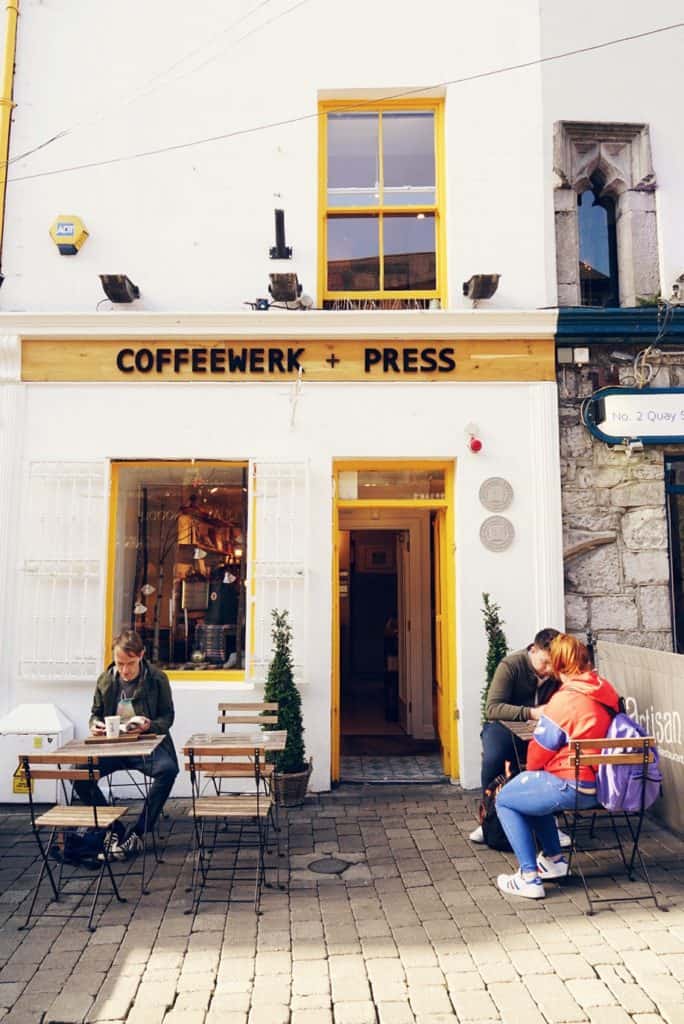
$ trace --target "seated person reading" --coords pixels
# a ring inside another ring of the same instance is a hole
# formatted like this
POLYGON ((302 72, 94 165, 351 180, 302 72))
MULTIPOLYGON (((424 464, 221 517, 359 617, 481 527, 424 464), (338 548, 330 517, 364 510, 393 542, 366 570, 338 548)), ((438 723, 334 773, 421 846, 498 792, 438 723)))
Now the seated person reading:
MULTIPOLYGON (((118 715, 125 730, 164 735, 164 740, 149 758, 101 757, 98 766, 101 777, 119 770, 139 771, 152 779, 148 797, 136 822, 126 834, 119 822, 120 832, 114 835, 110 851, 111 858, 123 860, 141 851, 145 830, 152 831, 172 788, 179 769, 174 746, 169 731, 175 715, 169 680, 165 673, 146 662, 142 638, 133 630, 124 630, 112 641, 113 661, 97 680, 89 722, 91 734, 105 736, 104 718, 118 715)), ((99 786, 86 781, 75 782, 74 788, 81 801, 88 805, 106 805, 106 799, 99 786)))
MULTIPOLYGON (((481 784, 483 792, 498 775, 504 774, 506 762, 516 764, 518 759, 524 763, 526 744, 500 723, 504 721, 520 721, 537 720, 541 713, 540 709, 548 701, 560 684, 552 676, 549 648, 558 631, 552 628, 544 628, 535 635, 533 642, 524 649, 508 655, 497 666, 488 691, 486 709, 486 720, 481 731, 482 751, 481 784)), ((484 843, 484 838, 480 825, 469 836, 471 842, 484 843)))

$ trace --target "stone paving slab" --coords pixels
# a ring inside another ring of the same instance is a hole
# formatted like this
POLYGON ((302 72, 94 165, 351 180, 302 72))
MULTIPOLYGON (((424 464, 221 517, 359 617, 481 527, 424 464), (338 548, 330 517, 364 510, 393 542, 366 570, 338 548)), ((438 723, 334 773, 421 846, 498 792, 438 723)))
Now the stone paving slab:
MULTIPOLYGON (((127 903, 104 899, 96 916, 97 931, 88 934, 83 917, 56 917, 56 913, 83 913, 84 899, 72 896, 58 906, 39 901, 41 916, 28 931, 19 930, 40 865, 24 807, 0 806, 0 1021, 15 1024, 285 1024, 665 1024, 684 1024, 684 842, 649 822, 643 844, 654 884, 669 912, 660 912, 650 903, 615 903, 587 917, 580 883, 547 884, 547 899, 533 903, 500 895, 492 879, 513 866, 513 857, 468 843, 476 797, 448 784, 342 785, 332 793, 309 797, 303 807, 282 816, 286 888, 265 888, 259 917, 249 903, 203 904, 197 914, 188 914, 190 824, 185 800, 170 801, 163 862, 155 866, 148 895, 141 897, 137 861, 115 866, 127 903)), ((587 857, 587 868, 615 870, 614 854, 601 850, 587 857)), ((601 883, 601 891, 624 895, 631 886, 617 876, 601 883)))

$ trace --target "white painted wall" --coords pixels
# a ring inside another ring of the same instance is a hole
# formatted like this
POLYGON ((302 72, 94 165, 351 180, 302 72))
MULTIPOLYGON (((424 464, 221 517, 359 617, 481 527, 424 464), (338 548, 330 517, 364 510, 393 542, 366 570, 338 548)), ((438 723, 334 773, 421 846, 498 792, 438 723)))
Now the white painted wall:
MULTIPOLYGON (((329 785, 332 460, 337 457, 435 457, 456 459, 456 520, 458 699, 461 712, 461 778, 466 787, 479 784, 479 695, 484 673, 485 649, 480 596, 485 589, 500 603, 512 647, 522 646, 542 625, 562 625, 557 446, 540 444, 540 429, 555 439, 555 384, 436 384, 305 384, 297 408, 294 427, 290 428, 290 386, 275 384, 242 384, 229 387, 219 384, 116 385, 24 385, 25 404, 22 435, 15 438, 24 462, 129 458, 308 458, 311 468, 311 515, 307 557, 311 576, 310 611, 303 692, 307 748, 315 761, 314 789, 329 785), (478 499, 479 484, 490 475, 504 475, 514 487, 515 499, 508 514, 516 529, 516 541, 506 553, 487 553, 477 537, 486 514, 478 499), (465 453, 464 425, 470 421, 479 424, 485 449, 478 456, 465 453)), ((173 732, 178 743, 194 731, 206 731, 218 700, 229 689, 203 673, 198 682, 173 684, 178 718, 173 732)), ((20 684, 11 672, 6 703, 54 701, 84 732, 93 684, 20 684)), ((7 607, 1 627, 3 637, 12 637, 20 629, 16 604, 7 607)), ((17 576, 8 570, 10 592, 17 576)))
POLYGON ((427 0, 418 7, 410 0, 349 0, 343 8, 329 0, 252 2, 209 0, 189 5, 178 0, 120 0, 115 11, 103 0, 51 4, 22 0, 17 57, 2 301, 4 310, 93 310, 103 297, 97 273, 125 272, 143 291, 139 309, 234 310, 267 290, 274 207, 283 206, 296 270, 306 290, 315 295, 317 248, 317 108, 319 96, 378 89, 396 93, 435 86, 446 95, 446 134, 448 266, 451 306, 462 308, 461 282, 478 272, 501 272, 500 289, 490 305, 502 308, 550 305, 545 283, 544 212, 540 79, 538 67, 457 86, 442 83, 536 58, 539 54, 538 12, 535 0, 497 0, 484 6, 427 0), (80 214, 91 236, 77 257, 60 257, 47 233, 56 214, 80 214), (123 162, 118 158, 228 133, 232 138, 123 162), (65 129, 67 135, 22 159, 22 155, 65 129))

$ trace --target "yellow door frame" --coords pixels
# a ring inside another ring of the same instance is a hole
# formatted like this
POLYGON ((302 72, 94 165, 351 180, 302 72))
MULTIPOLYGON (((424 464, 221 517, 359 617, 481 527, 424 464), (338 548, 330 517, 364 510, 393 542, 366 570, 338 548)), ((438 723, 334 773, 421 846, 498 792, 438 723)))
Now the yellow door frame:
POLYGON ((339 537, 339 513, 341 509, 379 508, 388 509, 428 509, 437 511, 442 518, 441 549, 434 556, 439 559, 439 571, 442 594, 442 620, 439 624, 444 678, 443 697, 446 707, 441 709, 437 720, 446 724, 448 734, 442 748, 449 753, 444 759, 444 771, 452 780, 458 776, 458 743, 456 689, 456 645, 455 588, 454 461, 417 459, 345 460, 333 462, 332 569, 332 642, 331 701, 331 780, 336 783, 340 777, 340 652, 339 537), (339 499, 337 481, 339 473, 344 471, 415 470, 442 469, 445 479, 445 496, 443 500, 415 499, 367 500, 339 499))

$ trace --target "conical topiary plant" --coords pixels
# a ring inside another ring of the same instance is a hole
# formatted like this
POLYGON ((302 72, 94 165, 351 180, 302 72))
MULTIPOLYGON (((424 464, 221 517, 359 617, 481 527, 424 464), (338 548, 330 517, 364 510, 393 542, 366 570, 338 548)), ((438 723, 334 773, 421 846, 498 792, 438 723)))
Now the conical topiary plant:
POLYGON ((306 770, 305 752, 300 695, 294 680, 292 652, 292 630, 288 620, 288 612, 274 609, 272 613, 273 658, 270 664, 263 698, 267 702, 276 702, 279 708, 277 725, 268 725, 263 728, 272 729, 287 730, 287 742, 283 751, 269 756, 270 760, 274 763, 278 774, 300 773, 306 770))
POLYGON ((481 692, 481 718, 482 722, 486 721, 486 711, 488 691, 497 666, 508 652, 508 644, 502 628, 503 621, 500 617, 500 609, 497 603, 490 601, 489 593, 482 593, 484 606, 482 610, 484 617, 484 623, 488 644, 486 664, 486 680, 481 692))

